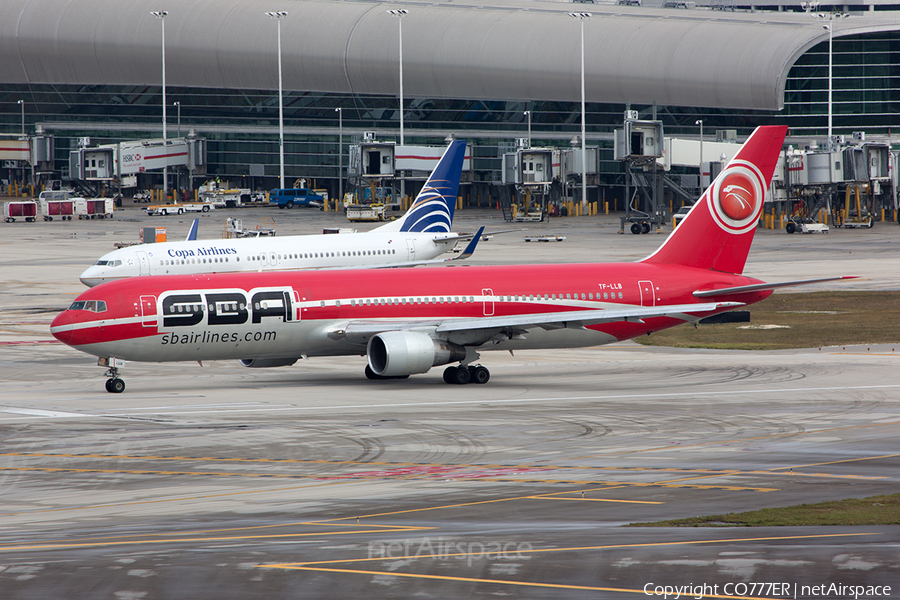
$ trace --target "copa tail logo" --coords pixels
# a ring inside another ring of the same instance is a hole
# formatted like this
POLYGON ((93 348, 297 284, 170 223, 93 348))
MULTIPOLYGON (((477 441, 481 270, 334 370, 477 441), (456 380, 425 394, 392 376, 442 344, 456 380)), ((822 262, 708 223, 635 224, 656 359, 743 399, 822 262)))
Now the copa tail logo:
POLYGON ((456 199, 454 194, 451 200, 448 196, 456 193, 449 190, 451 182, 439 180, 430 179, 419 193, 413 206, 410 208, 401 231, 437 233, 436 232, 450 232, 453 217, 452 210, 456 199))
POLYGON ((742 160, 734 160, 715 182, 710 192, 710 211, 716 224, 730 234, 742 234, 754 229, 762 212, 765 195, 765 184, 761 174, 754 164, 742 160))

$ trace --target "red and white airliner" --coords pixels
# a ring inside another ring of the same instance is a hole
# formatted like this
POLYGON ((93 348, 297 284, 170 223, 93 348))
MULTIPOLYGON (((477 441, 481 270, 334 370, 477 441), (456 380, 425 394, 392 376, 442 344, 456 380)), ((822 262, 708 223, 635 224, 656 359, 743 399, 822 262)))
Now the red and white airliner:
POLYGON ((634 263, 498 266, 381 270, 271 272, 137 277, 103 284, 86 291, 51 323, 55 338, 77 349, 100 357, 98 364, 107 367, 107 391, 118 393, 125 389, 118 372, 124 361, 168 362, 237 359, 246 367, 290 366, 300 358, 341 355, 367 355, 366 375, 371 379, 404 378, 445 364, 444 380, 449 383, 486 383, 491 375, 486 367, 474 364, 484 350, 552 349, 601 345, 644 335, 765 299, 775 288, 814 281, 767 283, 741 275, 787 128, 769 125, 757 129, 680 224, 651 256, 634 263))

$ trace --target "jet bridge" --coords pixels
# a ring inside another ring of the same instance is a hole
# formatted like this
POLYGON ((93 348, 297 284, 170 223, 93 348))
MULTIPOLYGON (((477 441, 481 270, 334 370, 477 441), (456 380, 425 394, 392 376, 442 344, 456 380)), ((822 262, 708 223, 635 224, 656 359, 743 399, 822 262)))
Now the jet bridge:
POLYGON ((190 136, 183 138, 134 140, 92 147, 86 138, 84 147, 71 151, 69 157, 69 176, 73 183, 92 189, 116 182, 122 187, 136 187, 138 174, 170 168, 189 171, 192 178, 196 170, 201 172, 206 163, 206 140, 190 136))

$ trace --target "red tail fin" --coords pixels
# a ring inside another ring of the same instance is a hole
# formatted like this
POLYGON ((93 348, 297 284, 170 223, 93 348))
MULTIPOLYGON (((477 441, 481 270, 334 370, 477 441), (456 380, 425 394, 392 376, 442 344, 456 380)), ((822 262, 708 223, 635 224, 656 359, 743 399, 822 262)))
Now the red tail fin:
POLYGON ((787 130, 787 126, 762 126, 755 131, 661 247, 641 262, 676 264, 738 274, 742 273, 757 224, 762 211, 766 190, 770 183, 787 130))

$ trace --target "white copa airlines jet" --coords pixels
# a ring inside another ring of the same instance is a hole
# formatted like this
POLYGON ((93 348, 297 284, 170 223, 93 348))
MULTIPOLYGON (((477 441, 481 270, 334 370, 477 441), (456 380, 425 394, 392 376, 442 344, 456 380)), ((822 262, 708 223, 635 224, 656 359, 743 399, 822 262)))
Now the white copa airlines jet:
POLYGON ((658 250, 648 257, 635 263, 560 264, 351 271, 308 271, 147 277, 111 282, 86 291, 51 323, 51 333, 63 343, 101 358, 97 363, 108 368, 106 390, 117 394, 126 388, 117 371, 124 361, 162 362, 240 359, 246 367, 285 367, 304 357, 365 354, 369 379, 404 378, 443 364, 446 383, 486 383, 490 377, 487 367, 473 364, 481 351, 585 347, 630 339, 765 299, 774 289, 816 280, 767 283, 742 274, 787 127, 759 127, 658 250))
MULTIPOLYGON (((439 255, 453 249, 458 241, 472 239, 473 235, 452 233, 451 228, 466 145, 466 141, 454 141, 448 147, 413 204, 402 218, 361 234, 309 235, 229 240, 192 240, 131 246, 108 253, 81 274, 80 279, 85 285, 92 287, 108 281, 143 275, 202 274, 303 269, 372 268, 410 266, 432 262, 439 255)), ((471 245, 462 255, 447 260, 465 259, 470 255, 471 245)))

